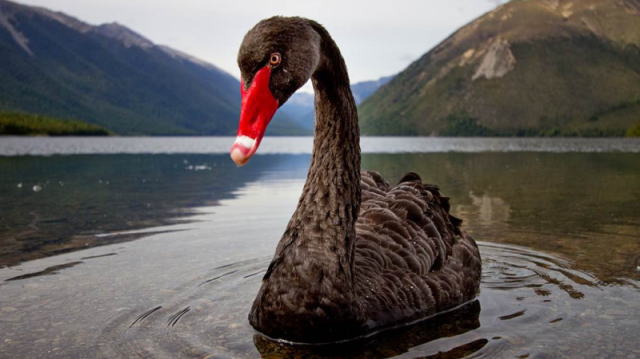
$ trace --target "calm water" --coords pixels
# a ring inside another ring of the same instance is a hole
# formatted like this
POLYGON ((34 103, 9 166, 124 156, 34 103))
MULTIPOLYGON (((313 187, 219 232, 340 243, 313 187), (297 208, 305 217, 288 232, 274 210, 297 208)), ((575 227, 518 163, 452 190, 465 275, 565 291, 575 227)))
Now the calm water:
POLYGON ((454 213, 465 220, 466 229, 478 239, 483 257, 483 276, 480 298, 466 307, 434 319, 350 345, 330 348, 295 348, 270 342, 251 330, 245 318, 273 250, 293 210, 306 175, 311 145, 310 139, 284 138, 265 140, 264 151, 243 168, 235 168, 226 154, 231 139, 32 139, 0 138, 0 358, 38 357, 59 358, 115 357, 204 358, 631 358, 639 357, 640 305, 640 142, 631 140, 529 139, 363 139, 363 167, 379 171, 392 182, 413 169, 426 181, 438 184, 452 200, 454 213))

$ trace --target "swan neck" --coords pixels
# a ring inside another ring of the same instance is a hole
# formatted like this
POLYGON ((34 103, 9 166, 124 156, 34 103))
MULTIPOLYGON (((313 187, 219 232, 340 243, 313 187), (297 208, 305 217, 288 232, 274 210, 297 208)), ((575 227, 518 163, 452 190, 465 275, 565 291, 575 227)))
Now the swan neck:
POLYGON ((332 222, 345 231, 348 240, 344 245, 348 247, 355 236, 355 224, 360 203, 360 160, 359 131, 357 109, 351 90, 346 66, 336 44, 327 33, 321 33, 321 53, 319 65, 311 77, 315 95, 315 132, 312 159, 306 186, 316 190, 316 199, 325 198, 332 222))
MULTIPOLYGON (((309 243, 312 248, 321 248, 323 255, 315 260, 323 261, 325 267, 334 267, 347 281, 351 280, 353 254, 355 239, 355 224, 359 210, 361 196, 360 183, 360 156, 358 120, 356 106, 351 91, 345 63, 335 43, 324 29, 320 29, 321 45, 321 54, 318 66, 311 77, 315 95, 315 134, 311 164, 299 203, 290 226, 296 226, 303 234, 296 241, 309 243)), ((302 242, 300 246, 307 247, 302 242)))

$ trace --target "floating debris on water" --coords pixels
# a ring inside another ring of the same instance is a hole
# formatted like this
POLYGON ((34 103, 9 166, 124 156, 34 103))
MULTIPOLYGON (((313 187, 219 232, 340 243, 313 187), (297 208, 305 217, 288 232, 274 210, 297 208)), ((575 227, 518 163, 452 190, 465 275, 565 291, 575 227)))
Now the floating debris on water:
POLYGON ((34 185, 32 188, 33 192, 40 192, 42 190, 42 186, 38 185, 34 185))
POLYGON ((18 183, 16 187, 19 188, 19 189, 23 187, 23 185, 21 181, 20 183, 18 183))
POLYGON ((200 164, 202 165, 190 165, 185 167, 186 170, 195 171, 213 170, 212 169, 212 167, 208 165, 204 164, 200 164))

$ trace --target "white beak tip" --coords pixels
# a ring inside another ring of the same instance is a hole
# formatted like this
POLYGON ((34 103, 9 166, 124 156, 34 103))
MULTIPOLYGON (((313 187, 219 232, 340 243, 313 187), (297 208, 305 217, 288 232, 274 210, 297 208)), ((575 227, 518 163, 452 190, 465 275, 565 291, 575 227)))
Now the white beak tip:
POLYGON ((246 156, 240 149, 236 148, 235 148, 231 150, 230 156, 231 158, 238 167, 240 167, 244 165, 248 162, 250 156, 246 156))

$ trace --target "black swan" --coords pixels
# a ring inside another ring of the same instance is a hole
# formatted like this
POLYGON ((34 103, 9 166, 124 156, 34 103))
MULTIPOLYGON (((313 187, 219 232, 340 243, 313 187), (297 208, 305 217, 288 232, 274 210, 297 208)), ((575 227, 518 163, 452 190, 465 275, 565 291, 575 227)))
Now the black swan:
POLYGON ((243 166, 255 152, 275 111, 311 77, 315 93, 316 123, 312 161, 298 205, 277 247, 249 315, 250 325, 268 337, 294 343, 332 343, 363 337, 382 330, 418 321, 459 306, 475 298, 479 291, 481 263, 477 243, 460 229, 461 220, 449 215, 449 199, 441 195, 437 186, 424 184, 416 173, 406 174, 396 186, 391 186, 376 172, 360 171, 360 154, 358 118, 345 63, 335 43, 324 28, 312 20, 296 17, 273 17, 260 22, 245 35, 238 56, 241 78, 242 105, 237 139, 231 149, 231 157, 236 164, 243 166))

